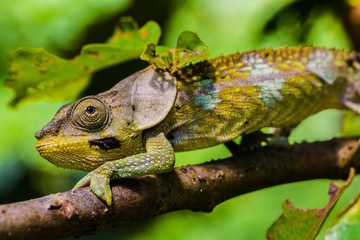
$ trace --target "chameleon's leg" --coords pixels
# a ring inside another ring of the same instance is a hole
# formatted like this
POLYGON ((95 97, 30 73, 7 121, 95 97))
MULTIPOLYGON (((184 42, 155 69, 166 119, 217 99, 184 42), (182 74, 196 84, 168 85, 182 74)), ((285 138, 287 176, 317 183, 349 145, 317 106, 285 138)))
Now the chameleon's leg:
POLYGON ((162 132, 158 134, 147 138, 146 145, 146 153, 143 153, 127 157, 122 159, 106 162, 98 168, 89 173, 78 182, 73 188, 76 189, 90 184, 91 189, 94 193, 98 197, 109 205, 112 205, 112 195, 110 185, 110 180, 128 177, 136 177, 148 174, 155 174, 168 172, 173 169, 175 161, 174 150, 162 132))
POLYGON ((348 108, 352 110, 358 114, 360 114, 360 105, 357 103, 350 101, 344 101, 344 105, 348 108))
POLYGON ((268 142, 268 140, 274 135, 270 134, 267 134, 260 131, 257 131, 243 136, 242 137, 240 145, 237 145, 235 142, 231 141, 225 143, 225 145, 234 156, 243 152, 250 151, 260 147, 263 142, 268 142))
POLYGON ((273 134, 270 134, 264 133, 260 131, 256 131, 254 132, 243 136, 241 140, 240 147, 243 151, 247 151, 256 149, 261 147, 262 145, 262 143, 266 143, 270 140, 269 139, 273 137, 273 134))
POLYGON ((241 142, 239 146, 233 141, 226 142, 225 145, 233 155, 237 155, 243 152, 251 151, 260 148, 262 145, 262 143, 278 147, 287 148, 289 145, 288 140, 288 136, 290 135, 292 128, 278 128, 275 132, 270 134, 261 132, 262 131, 256 131, 252 133, 242 136, 241 142))
POLYGON ((267 144, 272 146, 274 147, 281 148, 285 149, 289 147, 289 143, 288 138, 290 136, 292 129, 293 129, 297 126, 295 125, 291 127, 280 128, 276 129, 272 137, 268 140, 267 144))
MULTIPOLYGON (((347 108, 351 110, 360 115, 360 85, 358 81, 357 80, 350 84, 348 85, 346 91, 345 90, 346 93, 341 100, 342 104, 347 108)), ((359 79, 360 75, 360 64, 356 64, 355 69, 356 67, 357 71, 354 76, 351 76, 355 79, 359 79)))
POLYGON ((290 135, 292 130, 293 129, 297 126, 293 126, 293 127, 276 128, 274 133, 273 136, 275 138, 282 137, 286 137, 287 139, 290 135))

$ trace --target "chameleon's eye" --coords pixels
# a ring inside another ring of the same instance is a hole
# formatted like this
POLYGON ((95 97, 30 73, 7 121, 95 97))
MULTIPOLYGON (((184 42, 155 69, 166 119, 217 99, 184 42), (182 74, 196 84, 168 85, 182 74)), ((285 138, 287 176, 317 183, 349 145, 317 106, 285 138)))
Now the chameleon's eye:
POLYGON ((92 131, 99 130, 107 124, 108 118, 108 109, 102 101, 96 98, 85 98, 79 101, 74 107, 72 111, 71 118, 72 123, 76 126, 80 128, 85 130, 92 131))

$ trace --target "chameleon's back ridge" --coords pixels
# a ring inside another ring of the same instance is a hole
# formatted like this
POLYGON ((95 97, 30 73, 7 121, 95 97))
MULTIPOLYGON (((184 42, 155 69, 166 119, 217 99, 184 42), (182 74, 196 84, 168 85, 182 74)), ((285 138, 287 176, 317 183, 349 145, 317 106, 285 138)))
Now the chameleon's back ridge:
POLYGON ((94 96, 89 96, 64 106, 44 128, 36 133, 38 151, 46 159, 60 167, 90 171, 74 188, 90 185, 93 192, 110 206, 112 202, 112 197, 109 182, 113 179, 168 172, 173 169, 175 158, 174 152, 207 147, 230 141, 237 137, 259 131, 265 127, 291 129, 304 119, 311 115, 327 108, 348 109, 360 114, 359 98, 360 80, 360 54, 355 52, 313 47, 287 47, 283 48, 259 50, 219 57, 187 66, 172 74, 155 70, 150 66, 121 81, 109 90, 94 96))

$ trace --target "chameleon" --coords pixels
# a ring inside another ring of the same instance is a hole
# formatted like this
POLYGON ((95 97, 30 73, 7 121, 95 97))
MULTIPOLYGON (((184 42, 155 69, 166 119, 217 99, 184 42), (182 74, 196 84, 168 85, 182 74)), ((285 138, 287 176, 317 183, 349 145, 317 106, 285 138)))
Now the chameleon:
POLYGON ((51 121, 35 134, 37 140, 36 147, 42 157, 59 167, 81 170, 89 172, 75 185, 74 189, 90 185, 92 192, 109 206, 112 204, 112 194, 109 181, 121 178, 132 178, 152 174, 161 174, 173 170, 175 161, 175 152, 204 148, 229 142, 240 136, 248 136, 266 127, 285 129, 291 129, 304 119, 322 110, 331 108, 353 111, 360 115, 360 52, 305 46, 256 50, 223 56, 190 64, 172 73, 158 70, 149 66, 122 80, 109 90, 92 96, 87 96, 75 102, 67 104, 60 108, 51 121))

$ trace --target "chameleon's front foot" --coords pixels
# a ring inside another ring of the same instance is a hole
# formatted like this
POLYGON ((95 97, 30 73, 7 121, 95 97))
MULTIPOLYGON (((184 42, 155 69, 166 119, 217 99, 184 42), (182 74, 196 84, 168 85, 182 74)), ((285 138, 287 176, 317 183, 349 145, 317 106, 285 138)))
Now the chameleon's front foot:
POLYGON ((89 173, 84 177, 74 186, 73 190, 76 189, 90 185, 91 190, 95 195, 109 206, 112 204, 112 194, 110 186, 110 179, 111 173, 104 171, 100 168, 96 169, 89 173))
POLYGON ((127 157, 122 159, 106 162, 102 165, 85 176, 75 185, 74 189, 90 185, 92 192, 109 206, 112 204, 112 194, 110 186, 110 180, 112 180, 127 177, 129 178, 143 176, 149 174, 159 174, 171 171, 173 169, 175 161, 174 151, 171 145, 162 133, 160 133, 154 137, 147 139, 146 146, 147 152, 127 157))

